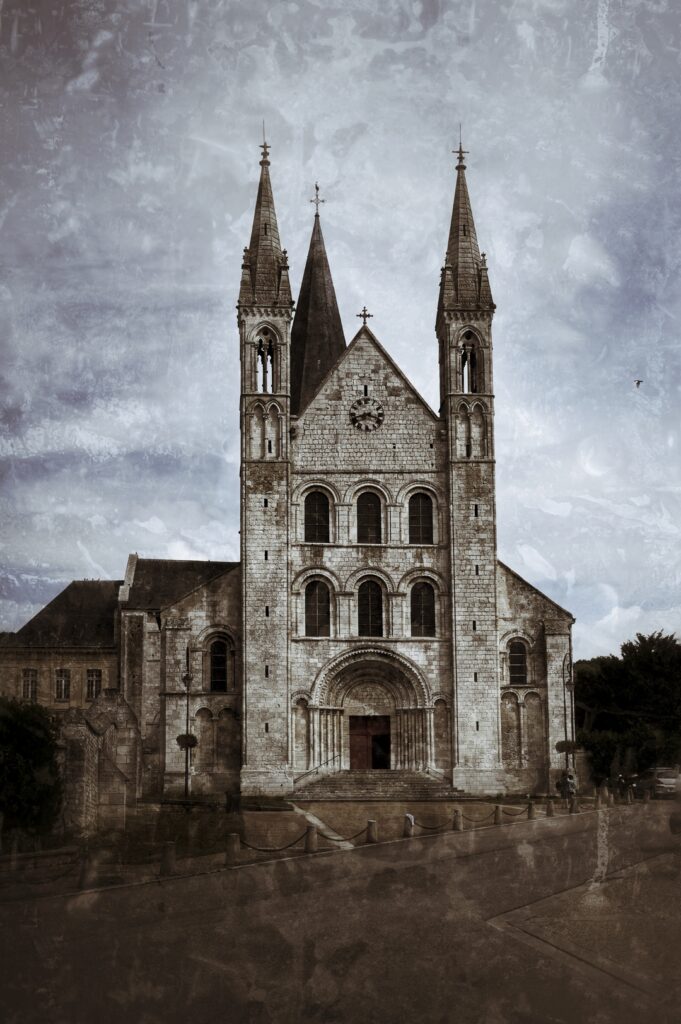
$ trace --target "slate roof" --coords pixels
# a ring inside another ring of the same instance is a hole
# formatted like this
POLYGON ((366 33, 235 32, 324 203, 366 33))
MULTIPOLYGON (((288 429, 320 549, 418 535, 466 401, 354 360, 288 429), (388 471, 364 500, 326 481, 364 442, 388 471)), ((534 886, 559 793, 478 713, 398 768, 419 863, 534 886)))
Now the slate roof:
POLYGON ((19 630, 5 640, 3 647, 113 647, 115 643, 115 617, 121 580, 80 580, 72 582, 19 630))
POLYGON ((346 344, 321 228, 319 214, 316 214, 307 258, 291 333, 291 413, 296 415, 307 406, 318 390, 321 383, 345 350, 346 344))
POLYGON ((128 609, 148 610, 165 608, 176 603, 201 586, 238 567, 240 562, 229 562, 182 560, 140 559, 136 563, 133 580, 126 605, 128 609))

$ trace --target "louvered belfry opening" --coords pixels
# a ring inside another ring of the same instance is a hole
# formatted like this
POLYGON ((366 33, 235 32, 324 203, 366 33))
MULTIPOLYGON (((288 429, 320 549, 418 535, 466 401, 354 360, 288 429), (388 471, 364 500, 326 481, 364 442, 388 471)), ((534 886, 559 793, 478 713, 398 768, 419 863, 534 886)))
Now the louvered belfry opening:
POLYGON ((329 499, 323 491, 312 491, 306 496, 304 505, 305 527, 305 541, 311 543, 328 543, 330 539, 329 520, 329 499))
POLYGON ((380 584, 373 580, 366 580, 360 585, 358 593, 358 635, 363 636, 383 636, 383 627, 382 590, 380 584))
POLYGON ((380 498, 374 492, 364 492, 359 497, 357 503, 357 541, 361 544, 380 544, 382 539, 381 520, 381 505, 380 498))

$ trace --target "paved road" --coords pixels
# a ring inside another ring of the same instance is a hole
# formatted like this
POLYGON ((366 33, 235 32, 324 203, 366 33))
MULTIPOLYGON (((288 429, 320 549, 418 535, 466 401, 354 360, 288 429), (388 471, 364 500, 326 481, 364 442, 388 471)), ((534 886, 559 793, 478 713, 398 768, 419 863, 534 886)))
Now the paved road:
MULTIPOLYGON (((515 847, 431 862, 426 858, 394 863, 377 847, 368 872, 334 877, 304 890, 281 881, 271 894, 258 890, 259 869, 247 869, 251 895, 245 906, 231 895, 204 897, 208 880, 178 880, 140 889, 136 908, 133 890, 118 898, 95 893, 3 908, 4 1024, 120 1024, 171 1024, 175 1022, 247 1024, 406 1022, 505 1024, 583 1024, 675 1024, 679 1019, 680 882, 674 855, 660 852, 661 840, 642 837, 638 866, 621 869, 600 882, 583 884, 577 860, 566 865, 550 840, 536 842, 526 824, 515 847), (555 891, 567 880, 567 891, 549 896, 545 881, 549 861, 556 876, 555 891)), ((609 868, 598 849, 594 861, 596 878, 609 868)), ((441 848, 455 841, 436 837, 422 850, 441 848)))

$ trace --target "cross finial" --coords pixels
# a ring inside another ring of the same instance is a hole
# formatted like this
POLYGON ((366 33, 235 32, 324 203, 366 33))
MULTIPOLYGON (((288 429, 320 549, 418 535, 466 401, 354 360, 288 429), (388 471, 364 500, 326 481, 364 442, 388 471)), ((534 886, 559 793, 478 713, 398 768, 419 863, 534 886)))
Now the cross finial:
POLYGON ((367 318, 373 318, 373 315, 368 312, 364 305, 362 311, 355 315, 359 318, 363 318, 363 326, 366 326, 367 318))
POLYGON ((315 204, 316 210, 315 216, 319 216, 319 205, 325 202, 325 200, 319 198, 319 187, 317 182, 315 182, 315 197, 309 201, 315 204))
POLYGON ((263 141, 260 147, 262 151, 262 156, 261 165, 269 163, 268 157, 269 149, 270 148, 266 141, 265 128, 265 122, 263 119, 262 125, 263 137, 263 141))
POLYGON ((457 169, 465 169, 464 157, 469 151, 463 150, 462 146, 461 123, 459 125, 459 145, 458 150, 452 151, 458 158, 457 169))

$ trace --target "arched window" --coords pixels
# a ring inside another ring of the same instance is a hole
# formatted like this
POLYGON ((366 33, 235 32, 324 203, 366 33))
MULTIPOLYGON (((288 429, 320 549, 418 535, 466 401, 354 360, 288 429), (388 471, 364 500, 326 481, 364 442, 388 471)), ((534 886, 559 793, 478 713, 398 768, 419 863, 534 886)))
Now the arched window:
POLYGON ((478 377, 477 354, 474 335, 471 331, 467 331, 464 336, 464 342, 461 355, 461 373, 462 377, 461 386, 461 390, 465 393, 477 393, 478 389, 478 377))
POLYGON ((304 534, 306 542, 317 543, 328 543, 330 539, 329 530, 329 498, 321 491, 312 491, 306 495, 304 506, 305 525, 304 534))
POLYGON ((358 593, 358 635, 363 636, 383 636, 383 629, 382 588, 375 580, 368 580, 361 583, 358 593))
POLYGON ((274 389, 274 341, 271 333, 266 327, 260 331, 257 342, 258 380, 258 390, 264 393, 273 393, 274 389))
POLYGON ((330 591, 326 583, 320 580, 313 580, 305 587, 305 636, 330 637, 330 591))
POLYGON ((522 641, 517 640, 510 643, 509 648, 509 681, 511 686, 527 685, 527 653, 525 645, 522 641))
POLYGON ((381 505, 380 498, 374 492, 364 492, 359 497, 357 503, 357 541, 361 544, 381 544, 381 505))
POLYGON ((216 639, 211 643, 210 650, 210 689, 214 692, 227 692, 228 668, 228 643, 223 639, 216 639))
POLYGON ((411 590, 411 637, 430 637, 435 636, 435 596, 433 587, 427 582, 417 582, 411 590))
POLYGON ((433 507, 432 500, 428 494, 422 493, 416 493, 409 499, 409 544, 433 544, 433 507))

